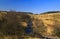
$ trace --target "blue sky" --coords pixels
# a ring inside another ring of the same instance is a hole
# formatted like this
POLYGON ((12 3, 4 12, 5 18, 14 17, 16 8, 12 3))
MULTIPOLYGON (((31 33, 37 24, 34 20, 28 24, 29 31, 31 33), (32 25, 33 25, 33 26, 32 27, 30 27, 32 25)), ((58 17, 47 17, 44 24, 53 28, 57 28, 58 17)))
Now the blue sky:
POLYGON ((27 12, 40 13, 50 11, 60 11, 60 0, 0 0, 0 10, 11 10, 22 11, 27 12))

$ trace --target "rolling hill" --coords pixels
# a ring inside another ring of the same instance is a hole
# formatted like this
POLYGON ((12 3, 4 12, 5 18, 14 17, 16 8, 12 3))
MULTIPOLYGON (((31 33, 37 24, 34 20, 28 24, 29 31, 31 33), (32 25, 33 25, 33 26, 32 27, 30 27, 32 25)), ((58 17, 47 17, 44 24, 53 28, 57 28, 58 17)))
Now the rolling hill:
POLYGON ((21 12, 7 11, 0 11, 0 39, 24 39, 20 37, 26 37, 39 38, 39 37, 42 38, 40 36, 44 37, 45 36, 50 37, 48 36, 55 37, 53 36, 57 37, 60 37, 60 12, 54 12, 56 11, 50 12, 47 13, 47 12, 40 14, 35 14, 28 12, 21 12))

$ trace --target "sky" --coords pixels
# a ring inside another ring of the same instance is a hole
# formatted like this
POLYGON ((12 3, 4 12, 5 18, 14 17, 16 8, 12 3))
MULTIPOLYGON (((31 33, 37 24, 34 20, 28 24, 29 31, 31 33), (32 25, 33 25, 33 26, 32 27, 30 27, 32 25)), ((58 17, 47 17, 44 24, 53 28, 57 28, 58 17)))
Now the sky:
POLYGON ((0 10, 9 11, 7 10, 12 10, 24 12, 31 12, 35 14, 37 14, 49 11, 60 11, 60 0, 0 0, 0 10))

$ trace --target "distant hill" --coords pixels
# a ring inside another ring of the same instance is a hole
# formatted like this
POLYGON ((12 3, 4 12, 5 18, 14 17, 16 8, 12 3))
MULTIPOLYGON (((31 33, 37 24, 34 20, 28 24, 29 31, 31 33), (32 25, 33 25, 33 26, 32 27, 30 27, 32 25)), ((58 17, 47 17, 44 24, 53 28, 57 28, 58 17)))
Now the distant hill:
POLYGON ((34 13, 28 12, 22 12, 10 11, 0 11, 1 12, 12 13, 21 13, 28 14, 32 14, 34 13))
POLYGON ((47 14, 56 13, 60 13, 60 11, 51 11, 42 13, 40 14, 47 14))

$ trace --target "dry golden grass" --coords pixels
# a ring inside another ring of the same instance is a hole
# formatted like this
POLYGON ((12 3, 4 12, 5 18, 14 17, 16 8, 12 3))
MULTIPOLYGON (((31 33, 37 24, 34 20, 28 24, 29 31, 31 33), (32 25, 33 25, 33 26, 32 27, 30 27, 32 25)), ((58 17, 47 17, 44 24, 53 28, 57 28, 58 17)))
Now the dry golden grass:
MULTIPOLYGON (((24 31, 27 26, 29 21, 31 20, 32 22, 32 27, 34 32, 40 33, 46 36, 52 36, 53 32, 51 31, 55 31, 53 30, 57 28, 58 27, 54 28, 56 26, 60 26, 60 13, 55 13, 51 14, 53 13, 49 14, 38 14, 40 15, 32 14, 22 14, 22 12, 20 13, 14 12, 16 13, 11 12, 7 13, 9 12, 0 12, 0 35, 0 39, 18 39, 18 38, 17 34, 18 36, 17 32, 22 36, 25 31, 24 31), (6 34, 1 34, 1 33, 5 33, 6 31, 6 34), (9 33, 9 31, 11 33, 11 37, 9 33), (14 34, 15 31, 16 34, 14 34), (5 35, 8 34, 8 36, 5 35), (20 30, 19 31, 19 29, 20 29, 20 30)), ((28 39, 39 39, 41 38, 33 37, 28 37, 28 39)), ((26 36, 25 39, 27 39, 26 36)), ((59 35, 60 35, 60 34, 59 33, 59 35)), ((56 36, 56 35, 55 34, 55 36, 56 36)))

